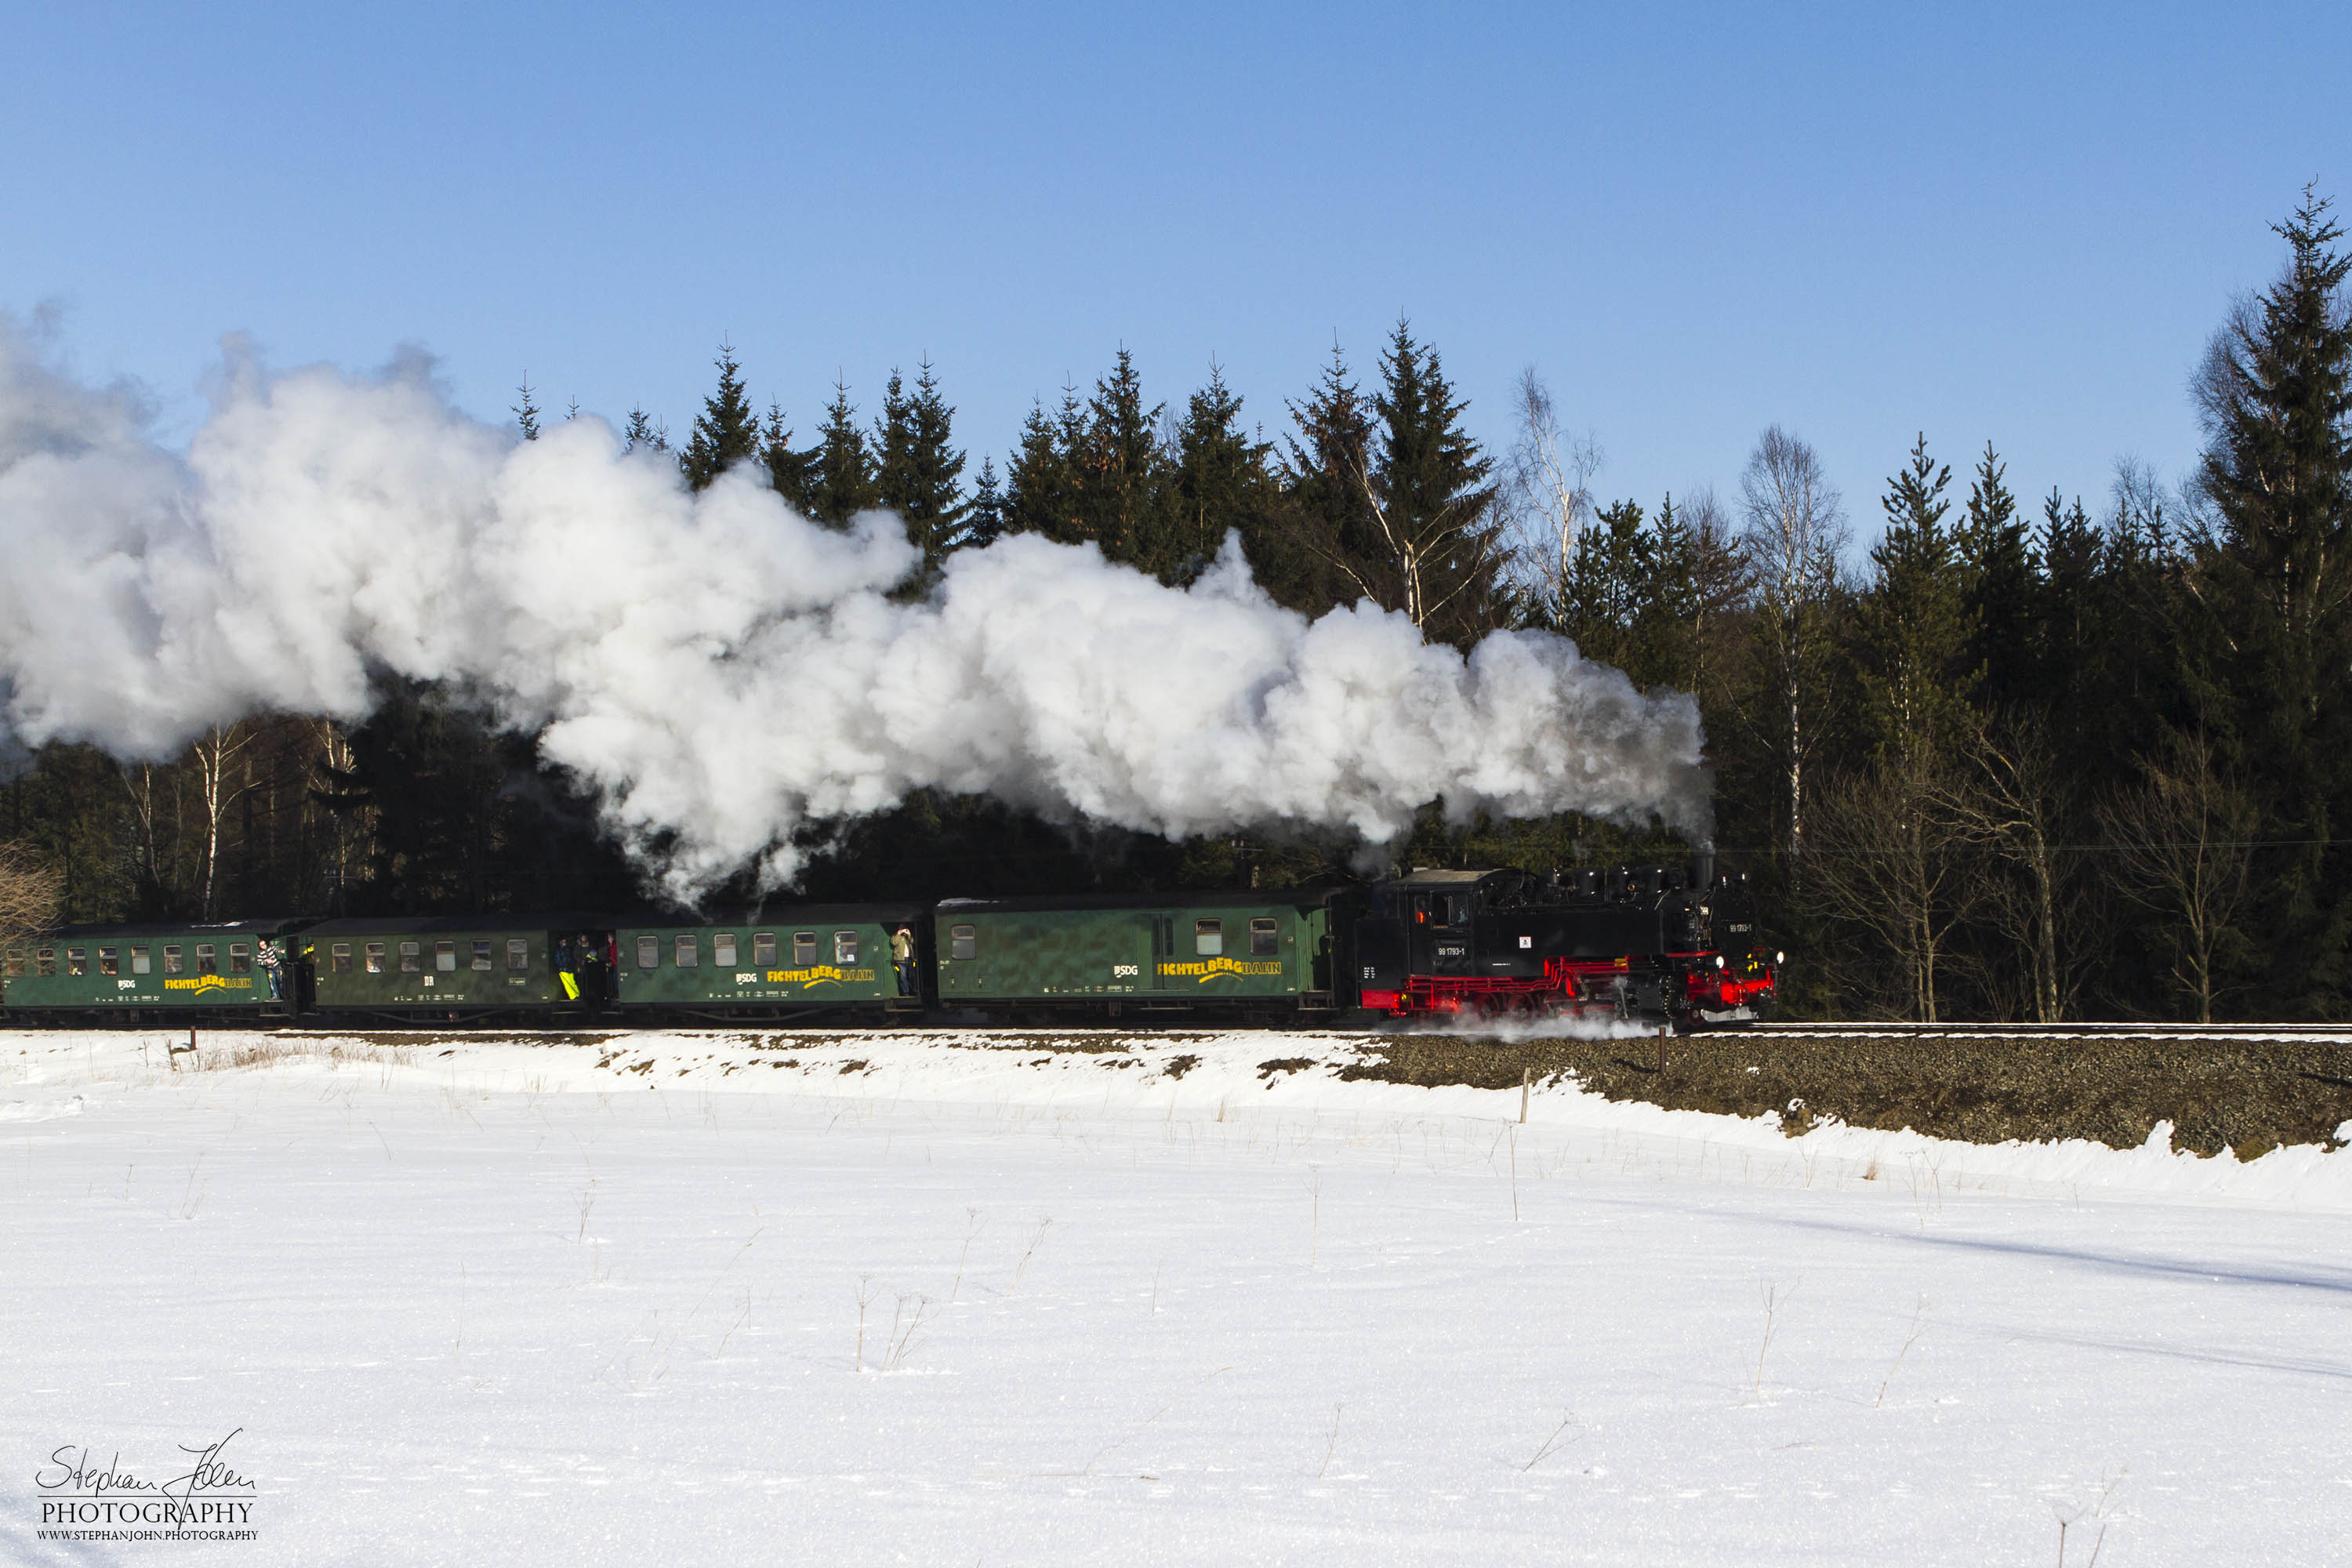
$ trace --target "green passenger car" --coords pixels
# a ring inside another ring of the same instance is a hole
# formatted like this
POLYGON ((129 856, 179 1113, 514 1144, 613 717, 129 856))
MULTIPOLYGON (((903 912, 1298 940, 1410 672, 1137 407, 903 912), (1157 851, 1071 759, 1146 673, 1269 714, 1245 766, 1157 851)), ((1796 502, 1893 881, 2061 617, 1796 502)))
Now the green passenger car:
POLYGON ((1319 896, 1243 890, 1228 893, 1184 891, 1157 902, 1129 897, 949 900, 934 914, 939 998, 942 1005, 1004 1004, 1101 1006, 1110 1013, 1206 1008, 1318 1010, 1332 1006, 1330 910, 1319 896))
POLYGON ((815 905, 766 910, 709 925, 662 923, 650 918, 621 922, 616 929, 615 1005, 623 1013, 664 1014, 707 1018, 782 1018, 845 1009, 866 1013, 919 1013, 923 1005, 922 974, 927 905, 815 905), (893 936, 904 930, 913 952, 903 967, 894 962, 893 936))
POLYGON ((300 1001, 289 935, 307 924, 299 920, 263 920, 206 924, 71 925, 16 942, 0 950, 0 1009, 11 1022, 144 1024, 290 1017, 300 1001))
POLYGON ((595 917, 457 917, 338 920, 313 926, 302 934, 303 959, 312 980, 317 1011, 331 1017, 476 1019, 509 1015, 575 1023, 592 1015, 605 995, 610 939, 595 917))

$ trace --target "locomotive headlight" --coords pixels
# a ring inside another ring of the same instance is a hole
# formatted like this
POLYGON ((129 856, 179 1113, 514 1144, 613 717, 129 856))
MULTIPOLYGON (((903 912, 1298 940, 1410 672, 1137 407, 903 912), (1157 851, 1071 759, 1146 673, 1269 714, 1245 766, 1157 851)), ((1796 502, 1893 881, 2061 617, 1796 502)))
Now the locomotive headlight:
POLYGON ((1715 966, 1719 970, 1726 967, 1726 959, 1722 954, 1717 954, 1715 961, 1715 966))
POLYGON ((1785 952, 1776 951, 1774 954, 1774 962, 1776 965, 1783 964, 1785 961, 1785 952))

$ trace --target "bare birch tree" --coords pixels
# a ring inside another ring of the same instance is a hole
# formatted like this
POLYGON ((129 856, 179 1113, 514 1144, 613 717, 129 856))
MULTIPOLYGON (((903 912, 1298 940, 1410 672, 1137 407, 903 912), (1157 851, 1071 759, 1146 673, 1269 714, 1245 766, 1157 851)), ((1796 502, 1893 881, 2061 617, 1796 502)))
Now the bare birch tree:
POLYGON ((1768 725, 1781 773, 1788 847, 1801 854, 1806 841, 1806 765, 1817 740, 1817 708, 1831 653, 1826 608, 1838 579, 1840 552, 1848 539, 1842 500, 1811 446, 1775 425, 1760 437, 1741 476, 1742 542, 1755 575, 1759 644, 1773 709, 1768 725))
MULTIPOLYGON (((1398 580, 1402 609, 1415 626, 1423 629, 1465 595, 1478 589, 1499 568, 1507 564, 1509 551, 1499 531, 1486 524, 1484 497, 1456 497, 1423 517, 1412 518, 1384 502, 1368 468, 1360 468, 1357 476, 1378 535, 1398 580)), ((1334 560, 1364 595, 1379 598, 1372 580, 1344 559, 1334 560)))
POLYGON ((1872 934, 1891 961, 1891 990, 1897 1012, 1921 1022, 1939 1022, 1939 985, 1957 929, 1969 915, 1973 900, 1957 827, 1947 809, 1951 786, 1922 755, 1897 753, 1859 779, 1829 784, 1816 790, 1816 840, 1809 857, 1811 885, 1830 912, 1872 934))
POLYGON ((2075 854, 2063 847, 2067 773, 2045 726, 2030 714, 1985 728, 1972 739, 1970 773, 1943 791, 1943 806, 1963 841, 1990 855, 1996 863, 1981 879, 1981 893, 2000 913, 1995 924, 2019 949, 2027 983, 2027 1005, 2035 1020, 2050 1024, 2065 1016, 2080 974, 2065 935, 2075 854))
POLYGON ((231 806, 255 784, 248 768, 241 779, 232 778, 231 763, 239 758, 263 731, 257 721, 239 721, 226 727, 215 726, 195 742, 190 752, 205 816, 200 903, 201 916, 206 920, 216 918, 222 827, 231 806))
POLYGON ((1561 614, 1580 531, 1595 509, 1591 483, 1601 464, 1601 452, 1590 435, 1573 435, 1561 429, 1551 395, 1533 365, 1524 369, 1513 396, 1517 433, 1507 456, 1503 494, 1514 531, 1518 535, 1520 558, 1533 566, 1542 600, 1555 616, 1561 614))
POLYGON ((2144 760, 2145 784, 2103 804, 2098 813, 2105 836, 2116 849, 2124 896, 2165 919, 2162 940, 2171 951, 2171 980, 2196 1007, 2198 1022, 2210 1023, 2223 988, 2220 977, 2239 938, 2234 920, 2246 896, 2255 813, 2247 794, 2219 766, 2206 737, 2200 732, 2179 738, 2169 761, 2144 760))

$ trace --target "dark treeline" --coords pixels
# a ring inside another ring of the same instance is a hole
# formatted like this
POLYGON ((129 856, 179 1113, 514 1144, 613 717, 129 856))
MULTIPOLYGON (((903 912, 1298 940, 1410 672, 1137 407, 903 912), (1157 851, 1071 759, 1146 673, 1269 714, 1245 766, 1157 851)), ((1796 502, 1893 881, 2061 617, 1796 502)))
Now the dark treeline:
MULTIPOLYGON (((1734 492, 1599 501, 1591 447, 1562 431, 1539 378, 1522 380, 1509 448, 1482 451, 1435 350, 1401 323, 1361 373, 1339 353, 1269 436, 1216 371, 1179 406, 1151 400, 1126 351, 1097 382, 1033 408, 1013 451, 971 468, 933 366, 889 378, 871 416, 839 384, 805 437, 778 405, 758 405, 731 352, 684 441, 635 410, 625 438, 671 455, 692 487, 746 464, 808 517, 836 527, 870 507, 896 511, 927 565, 1015 531, 1086 543, 1174 585, 1196 578, 1232 534, 1272 597, 1307 615, 1369 599, 1458 647, 1500 628, 1556 630, 1648 688, 1696 693, 1716 768, 1718 847, 1756 875, 1800 1012, 1944 1018, 2352 1016, 2352 867, 2333 824, 2352 817, 2352 341, 2340 232, 2310 195, 2278 229, 2289 253, 2278 280, 2231 310, 2190 385, 2208 437, 2197 472, 2176 490, 2127 463, 2104 499, 2023 493, 1991 443, 1953 465, 1922 435, 1874 497, 1879 540, 1857 559, 1850 509, 1803 440, 1776 426, 1759 438, 1734 492)), ((392 684, 366 724, 265 717, 210 733, 173 764, 121 764, 83 747, 52 745, 0 793, 0 828, 56 880, 66 918, 620 906, 637 896, 632 869, 595 834, 593 804, 445 690, 392 684)), ((1347 847, 1234 836, 1183 842, 1039 823, 990 803, 926 794, 883 816, 841 825, 796 896, 830 899, 1292 881, 1342 869, 1347 847)), ((1682 853, 1673 840, 1572 817, 1450 828, 1429 810, 1404 863, 1584 863, 1682 853)), ((514 413, 527 439, 542 417, 527 385, 514 413)))

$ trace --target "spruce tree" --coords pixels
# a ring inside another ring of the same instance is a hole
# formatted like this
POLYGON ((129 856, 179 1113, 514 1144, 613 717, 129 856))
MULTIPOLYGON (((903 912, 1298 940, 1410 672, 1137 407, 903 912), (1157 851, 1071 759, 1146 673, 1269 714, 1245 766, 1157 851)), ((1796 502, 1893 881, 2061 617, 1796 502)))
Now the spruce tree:
POLYGON ((1953 531, 1948 527, 1949 468, 1930 458, 1923 433, 1914 447, 1907 466, 1890 479, 1881 503, 1887 518, 1886 532, 1871 552, 1874 578, 1860 606, 1858 635, 1862 680, 1879 755, 1917 772, 1938 772, 1961 742, 1969 726, 1967 703, 1977 683, 1967 655, 1976 626, 1963 590, 1953 531))
POLYGON ((656 451, 668 451, 666 428, 657 424, 639 406, 633 407, 627 417, 624 431, 625 450, 633 451, 643 446, 656 451))
POLYGON ((1382 357, 1383 384, 1371 402, 1379 422, 1380 448, 1371 483, 1379 533, 1400 590, 1400 607, 1429 636, 1466 643, 1499 623, 1507 599, 1500 520, 1494 514, 1496 487, 1487 481, 1493 466, 1459 421, 1468 404, 1455 398, 1434 347, 1415 342, 1407 321, 1400 320, 1382 357))
POLYGON ((905 393, 899 374, 894 368, 886 391, 883 415, 877 426, 877 497, 880 504, 896 510, 904 521, 910 541, 922 550, 926 565, 934 567, 960 539, 970 506, 962 500, 960 479, 967 456, 951 446, 953 411, 942 397, 930 363, 923 361, 912 395, 905 393))
POLYGON ((540 435, 540 411, 535 404, 533 395, 527 374, 519 387, 520 402, 509 410, 516 416, 518 428, 523 440, 530 441, 538 439, 540 435))
POLYGON ((1976 700, 1988 711, 2012 710, 2033 700, 2042 691, 2034 654, 2038 581, 2025 522, 2005 481, 2005 468, 1989 441, 1973 479, 1958 544, 1965 611, 1975 626, 1962 663, 1979 675, 1976 700))
POLYGON ((1639 544, 1640 574, 1625 669, 1643 688, 1697 691, 1703 662, 1700 646, 1705 605, 1705 542, 1669 492, 1639 544))
POLYGON ((759 447, 759 430, 730 346, 722 342, 715 363, 720 374, 718 387, 705 401, 703 413, 696 418, 691 438, 679 458, 681 471, 692 490, 705 489, 727 468, 755 455, 759 447))
POLYGON ((1371 509, 1370 483, 1373 427, 1372 409, 1353 382, 1339 345, 1335 342, 1329 363, 1306 401, 1286 405, 1299 434, 1288 440, 1283 477, 1295 521, 1294 548, 1284 552, 1288 570, 1282 576, 1295 584, 1282 602, 1312 615, 1338 605, 1369 599, 1386 605, 1396 601, 1396 587, 1371 509))
POLYGON ((2340 1017, 2352 1008, 2346 945, 2352 930, 2352 860, 2336 843, 2336 823, 2352 821, 2352 699, 2345 686, 2352 658, 2352 319, 2343 289, 2352 260, 2335 247, 2343 234, 2328 216, 2329 203, 2306 192, 2294 214, 2274 228, 2291 250, 2284 276, 2241 311, 2215 340, 2198 386, 2208 437, 2199 481, 2217 521, 2201 553, 2200 585, 2215 623, 2216 679, 2200 722, 2224 732, 2228 763, 2252 784, 2270 847, 2256 861, 2258 949, 2272 956, 2257 1010, 2289 1016, 2340 1017))
POLYGON ((812 515, 811 484, 817 449, 799 450, 793 446, 793 430, 786 425, 781 405, 772 403, 761 433, 759 457, 767 472, 771 486, 791 508, 806 517, 812 515))
POLYGON ((984 457, 982 468, 976 482, 973 499, 966 514, 962 530, 950 544, 951 551, 971 548, 983 549, 993 543, 1005 531, 1003 502, 992 457, 984 457))
POLYGON ((1210 383, 1191 395, 1176 432, 1172 459, 1170 547, 1177 570, 1171 580, 1193 574, 1216 554, 1228 532, 1239 533, 1255 567, 1256 554, 1273 541, 1284 499, 1273 468, 1271 444, 1244 431, 1238 423, 1243 402, 1223 381, 1222 369, 1213 362, 1210 383))
POLYGON ((845 524, 851 516, 876 504, 875 466, 854 405, 848 401, 845 383, 836 381, 836 396, 827 408, 809 476, 809 515, 816 521, 836 526, 845 524))
POLYGON ((1119 348, 1111 373, 1098 381, 1087 403, 1084 429, 1068 449, 1076 489, 1076 520, 1082 536, 1096 541, 1109 560, 1129 563, 1165 578, 1173 575, 1181 564, 1171 526, 1166 465, 1156 434, 1162 405, 1144 406, 1139 378, 1129 350, 1119 348))
POLYGON ((1601 510, 1577 538, 1555 627, 1574 641, 1584 657, 1623 669, 1630 662, 1645 570, 1643 543, 1645 511, 1639 502, 1623 499, 1601 510))
POLYGON ((1024 424, 1017 447, 1009 463, 1005 485, 1003 528, 1004 532, 1034 532, 1059 542, 1076 543, 1087 537, 1077 513, 1075 476, 1069 453, 1083 432, 1083 414, 1074 388, 1065 387, 1060 419, 1049 417, 1041 401, 1036 402, 1024 424))

